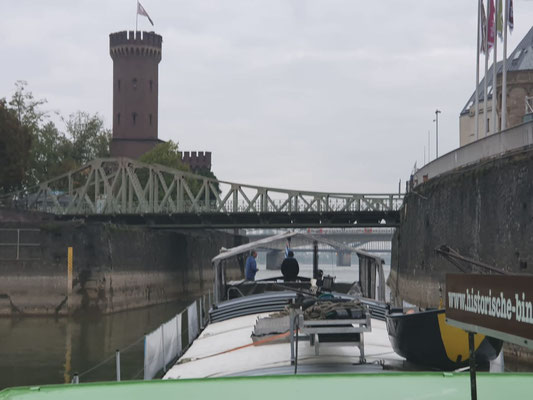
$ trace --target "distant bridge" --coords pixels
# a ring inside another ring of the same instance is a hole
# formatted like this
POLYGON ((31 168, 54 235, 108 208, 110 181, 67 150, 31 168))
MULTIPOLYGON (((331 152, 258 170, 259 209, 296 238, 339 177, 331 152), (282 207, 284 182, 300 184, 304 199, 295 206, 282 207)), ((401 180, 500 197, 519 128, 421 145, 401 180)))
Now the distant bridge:
MULTIPOLYGON (((325 228, 300 230, 302 232, 310 234, 317 237, 323 237, 333 241, 345 244, 345 245, 369 252, 386 253, 391 253, 391 243, 395 228, 374 228, 368 227, 366 228, 325 228)), ((265 229, 246 230, 246 236, 252 241, 258 240, 279 233, 279 230, 265 229)), ((296 252, 307 252, 312 251, 312 245, 305 248, 291 248, 296 252)), ((336 252, 337 250, 327 246, 319 251, 330 252, 336 252)), ((296 232, 300 232, 297 228, 296 232)))
POLYGON ((146 224, 162 227, 203 227, 226 228, 249 227, 393 227, 399 224, 399 209, 403 201, 403 194, 370 194, 326 193, 274 188, 242 184, 218 180, 158 165, 151 165, 127 158, 109 158, 95 160, 82 167, 23 191, 12 194, 2 199, 2 205, 7 206, 56 214, 60 218, 84 218, 133 224, 146 224))

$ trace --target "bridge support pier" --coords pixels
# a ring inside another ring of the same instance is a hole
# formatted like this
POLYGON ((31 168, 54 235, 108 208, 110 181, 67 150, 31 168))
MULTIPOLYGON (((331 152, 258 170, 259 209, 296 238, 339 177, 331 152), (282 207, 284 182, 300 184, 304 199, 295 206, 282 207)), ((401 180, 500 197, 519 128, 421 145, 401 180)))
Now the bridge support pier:
POLYGON ((266 269, 269 270, 279 270, 281 266, 281 264, 284 258, 284 252, 281 250, 272 250, 266 253, 266 269))
POLYGON ((336 257, 336 266, 351 266, 351 253, 349 252, 338 251, 336 257))

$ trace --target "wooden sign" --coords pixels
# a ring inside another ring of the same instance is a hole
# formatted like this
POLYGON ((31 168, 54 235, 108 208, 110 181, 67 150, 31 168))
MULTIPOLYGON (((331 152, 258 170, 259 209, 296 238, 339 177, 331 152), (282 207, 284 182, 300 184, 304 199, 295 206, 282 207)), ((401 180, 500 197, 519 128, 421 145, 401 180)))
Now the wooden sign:
POLYGON ((533 275, 504 275, 452 274, 446 274, 446 317, 449 324, 471 332, 480 333, 533 349, 533 275))

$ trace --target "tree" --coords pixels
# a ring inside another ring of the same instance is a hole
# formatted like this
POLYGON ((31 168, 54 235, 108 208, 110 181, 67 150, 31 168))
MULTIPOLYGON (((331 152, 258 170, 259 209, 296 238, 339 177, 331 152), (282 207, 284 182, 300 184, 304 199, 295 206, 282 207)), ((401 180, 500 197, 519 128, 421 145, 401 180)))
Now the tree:
POLYGON ((48 117, 48 113, 42 110, 41 111, 41 106, 46 103, 45 99, 36 100, 34 97, 32 92, 26 90, 27 82, 20 80, 15 83, 16 90, 9 103, 10 109, 14 111, 19 123, 29 129, 31 134, 35 135, 44 120, 48 117))
POLYGON ((79 166, 74 160, 72 156, 72 144, 64 134, 60 132, 52 122, 48 122, 44 126, 40 127, 34 136, 30 154, 30 168, 26 176, 26 184, 30 186, 62 174, 79 166))
POLYGON ((79 111, 71 114, 66 122, 66 128, 67 134, 70 138, 72 143, 72 152, 71 157, 78 165, 82 165, 94 159, 109 157, 110 153, 110 144, 112 137, 110 129, 105 129, 103 121, 98 114, 91 115, 85 112, 79 111))
POLYGON ((17 160, 25 166, 24 175, 15 186, 31 186, 76 168, 96 158, 108 157, 110 152, 111 131, 104 128, 103 119, 97 114, 92 115, 81 111, 71 114, 65 122, 66 132, 60 131, 54 123, 49 120, 49 113, 42 110, 42 106, 47 102, 43 99, 35 99, 31 91, 26 90, 27 84, 24 80, 15 82, 16 90, 8 104, 3 103, 4 108, 6 108, 31 137, 29 156, 25 158, 23 154, 17 160))
MULTIPOLYGON (((151 150, 140 157, 139 161, 149 164, 158 164, 183 171, 190 172, 190 167, 182 162, 182 156, 179 150, 178 144, 170 140, 170 141, 158 144, 151 150)), ((198 193, 202 185, 201 180, 189 178, 191 179, 185 179, 194 196, 198 193)), ((200 170, 196 174, 217 180, 213 172, 209 170, 200 170)), ((219 185, 216 183, 215 187, 219 194, 220 192, 219 185)), ((214 200, 213 195, 211 195, 211 200, 214 200)))
POLYGON ((31 136, 29 129, 20 123, 15 113, 7 108, 5 100, 0 100, 0 192, 9 192, 17 188, 23 180, 27 170, 30 156, 31 136))
POLYGON ((182 157, 178 148, 178 144, 170 140, 168 142, 164 142, 157 145, 151 150, 140 157, 139 161, 149 164, 158 164, 172 168, 185 171, 190 171, 188 166, 182 162, 182 157))

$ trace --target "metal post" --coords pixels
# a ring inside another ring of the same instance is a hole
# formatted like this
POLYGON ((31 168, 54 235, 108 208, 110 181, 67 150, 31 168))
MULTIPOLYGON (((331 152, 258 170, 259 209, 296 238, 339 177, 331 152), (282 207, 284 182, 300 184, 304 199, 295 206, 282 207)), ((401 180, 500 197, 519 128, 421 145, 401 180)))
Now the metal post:
POLYGON ((475 350, 474 343, 474 333, 468 332, 469 347, 470 357, 469 362, 470 360, 470 372, 471 394, 471 400, 477 400, 476 374, 475 350))
POLYGON ((509 0, 504 0, 504 29, 503 52, 503 60, 502 83, 502 91, 501 126, 501 130, 505 130, 507 127, 507 63, 507 41, 508 19, 508 14, 509 0))
POLYGON ((438 114, 442 112, 441 111, 437 109, 435 112, 436 116, 436 120, 435 118, 436 124, 436 158, 438 158, 438 114))
POLYGON ((74 374, 74 375, 72 379, 72 384, 79 384, 79 376, 77 372, 75 373, 74 374))
POLYGON ((292 304, 289 309, 290 327, 290 349, 291 357, 290 355, 291 365, 295 364, 294 363, 294 359, 295 361, 294 354, 294 308, 292 304))
POLYGON ((16 259, 19 260, 20 256, 20 229, 17 229, 17 246, 16 255, 16 259))
POLYGON ((120 352, 117 348, 116 353, 116 380, 119 381, 121 380, 120 363, 120 352))
POLYGON ((316 279, 318 278, 318 243, 319 242, 315 241, 313 243, 313 278, 316 279))
POLYGON ((497 26, 499 6, 498 1, 495 1, 495 5, 494 20, 494 34, 493 57, 493 71, 492 94, 492 112, 491 116, 492 120, 492 133, 494 134, 498 131, 497 114, 497 101, 498 103, 497 94, 497 41, 498 43, 497 32, 498 28, 497 26))
POLYGON ((475 125, 474 129, 475 133, 475 140, 477 141, 479 137, 479 66, 480 52, 481 18, 481 4, 478 0, 477 25, 477 37, 476 60, 476 75, 475 98, 475 103, 474 101, 475 109, 475 125))
POLYGON ((67 256, 67 291, 67 309, 69 313, 71 312, 72 308, 72 296, 73 264, 73 247, 68 247, 67 256))

